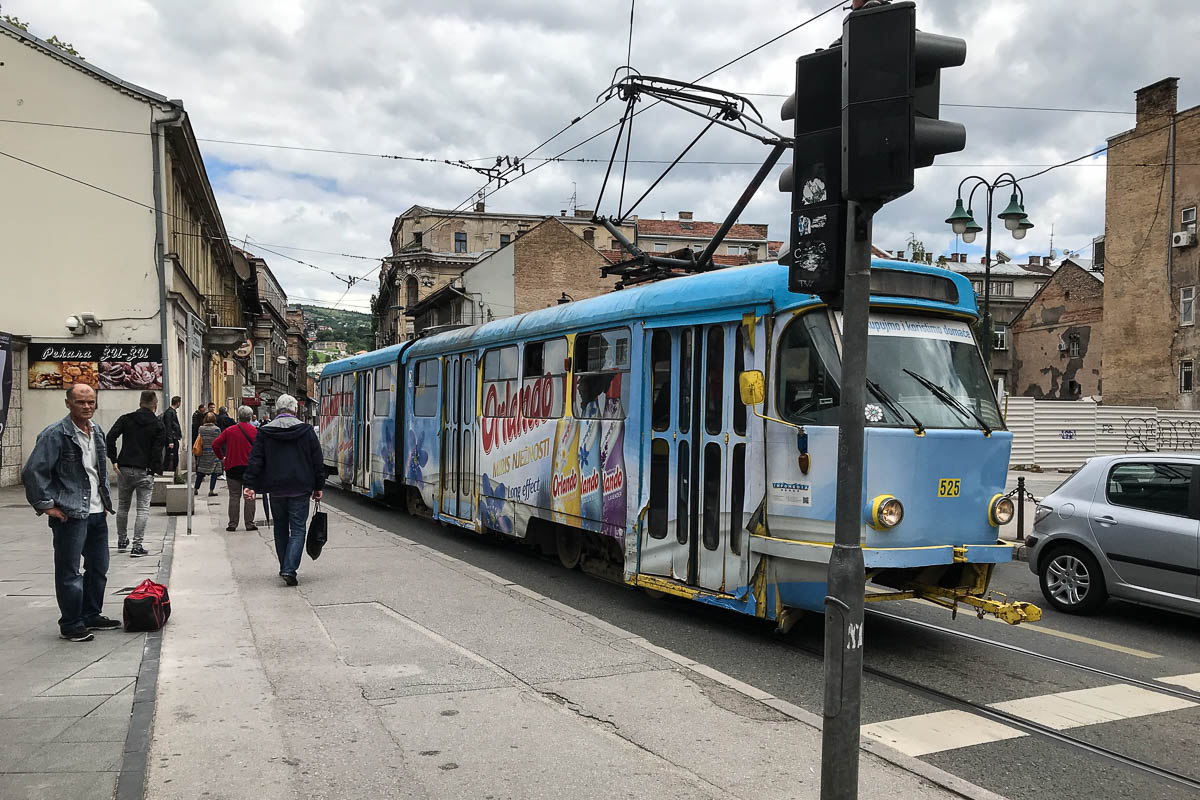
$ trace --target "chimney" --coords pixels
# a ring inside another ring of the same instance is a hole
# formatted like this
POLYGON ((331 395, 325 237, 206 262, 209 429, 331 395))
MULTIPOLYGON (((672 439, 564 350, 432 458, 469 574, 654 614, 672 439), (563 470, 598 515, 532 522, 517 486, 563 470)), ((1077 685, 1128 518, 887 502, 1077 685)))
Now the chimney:
POLYGON ((1136 100, 1136 127, 1140 128, 1145 123, 1162 124, 1164 118, 1175 114, 1177 110, 1177 77, 1169 77, 1139 89, 1135 92, 1136 100))
POLYGON ((593 210, 577 208, 574 211, 574 216, 578 218, 588 218, 590 219, 593 215, 593 210))
POLYGON ((1035 256, 1031 255, 1029 258, 1029 265, 1034 266, 1041 266, 1041 256, 1035 256))
POLYGON ((560 216, 562 217, 566 217, 567 215, 567 210, 563 209, 561 210, 560 211, 560 216))
POLYGON ((987 262, 987 260, 986 256, 980 258, 980 264, 986 266, 987 262))
POLYGON ((682 221, 683 220, 693 220, 693 211, 678 211, 678 219, 682 221))
POLYGON ((485 204, 482 200, 475 203, 475 213, 483 213, 485 210, 485 204))

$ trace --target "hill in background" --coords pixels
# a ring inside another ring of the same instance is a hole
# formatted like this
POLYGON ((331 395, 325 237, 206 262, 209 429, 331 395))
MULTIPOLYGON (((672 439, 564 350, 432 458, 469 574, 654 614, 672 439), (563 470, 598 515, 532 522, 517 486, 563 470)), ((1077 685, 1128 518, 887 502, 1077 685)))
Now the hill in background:
POLYGON ((374 349, 374 335, 373 318, 369 314, 317 306, 301 304, 304 314, 308 330, 316 332, 316 341, 346 341, 349 353, 374 349), (332 330, 319 330, 324 326, 332 330))

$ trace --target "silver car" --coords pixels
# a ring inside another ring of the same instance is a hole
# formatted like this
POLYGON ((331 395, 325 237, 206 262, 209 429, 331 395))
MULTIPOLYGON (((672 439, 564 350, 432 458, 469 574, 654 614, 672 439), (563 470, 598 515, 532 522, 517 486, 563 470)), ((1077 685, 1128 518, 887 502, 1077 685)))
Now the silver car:
POLYGON ((1041 588, 1048 602, 1062 612, 1081 614, 1097 611, 1109 596, 1143 604, 1200 615, 1200 455, 1146 453, 1093 458, 1038 505, 1032 534, 1027 537, 1030 570, 1039 576, 1041 588))

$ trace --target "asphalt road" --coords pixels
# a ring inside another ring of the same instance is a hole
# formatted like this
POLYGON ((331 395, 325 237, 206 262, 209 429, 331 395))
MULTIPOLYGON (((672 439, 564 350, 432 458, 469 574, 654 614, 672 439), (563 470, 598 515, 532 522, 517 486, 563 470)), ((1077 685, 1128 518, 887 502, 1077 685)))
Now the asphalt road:
MULTIPOLYGON (((1200 620, 1110 601, 1102 616, 1081 619, 1046 609, 1035 578, 1023 562, 1000 566, 992 589, 1043 606, 1046 616, 1040 624, 1015 627, 963 613, 953 620, 948 611, 912 600, 881 604, 878 614, 868 614, 865 639, 867 667, 973 702, 989 704, 1032 698, 1034 708, 1053 708, 1056 693, 1112 686, 1122 681, 912 625, 881 614, 923 621, 1145 681, 1200 672, 1200 620)), ((501 542, 421 519, 333 489, 326 501, 367 521, 454 556, 607 621, 817 713, 821 713, 823 625, 815 614, 803 619, 784 637, 760 621, 679 599, 654 600, 639 591, 564 568, 514 543, 501 542)), ((1052 739, 1033 734, 957 747, 979 727, 979 715, 962 715, 967 731, 941 735, 936 751, 918 755, 921 759, 1014 800, 1077 798, 1197 798, 1196 791, 1052 739)), ((1146 715, 1136 690, 1134 699, 1115 697, 1111 709, 1088 693, 1086 715, 1117 718, 1063 730, 1072 737, 1200 779, 1197 744, 1200 740, 1200 703, 1146 715)), ((952 710, 956 706, 888 679, 869 675, 864 677, 863 724, 881 723, 952 710)), ((1050 475, 1049 489, 1067 476, 1050 475)), ((1041 486, 1033 490, 1039 498, 1049 490, 1041 486)))

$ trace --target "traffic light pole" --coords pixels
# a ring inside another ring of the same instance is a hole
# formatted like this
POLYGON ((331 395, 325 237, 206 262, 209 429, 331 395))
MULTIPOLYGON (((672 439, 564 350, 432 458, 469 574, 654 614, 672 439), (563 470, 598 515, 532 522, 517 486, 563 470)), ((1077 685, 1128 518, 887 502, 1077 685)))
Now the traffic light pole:
POLYGON ((824 681, 825 685, 821 785, 821 800, 855 800, 858 796, 859 754, 862 682, 865 575, 861 538, 863 507, 864 416, 868 336, 870 256, 872 217, 879 206, 849 201, 842 324, 842 371, 838 450, 835 539, 828 570, 828 593, 825 599, 824 681))

